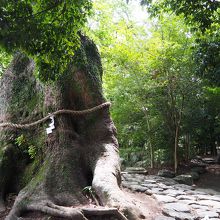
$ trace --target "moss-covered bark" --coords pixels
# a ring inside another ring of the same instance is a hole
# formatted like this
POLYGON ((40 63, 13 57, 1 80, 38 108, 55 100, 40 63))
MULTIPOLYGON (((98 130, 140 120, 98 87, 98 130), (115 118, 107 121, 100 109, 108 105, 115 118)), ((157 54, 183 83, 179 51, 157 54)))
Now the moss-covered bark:
MULTIPOLYGON (((17 123, 24 122, 31 120, 35 120, 39 115, 42 115, 42 103, 43 99, 42 92, 39 85, 33 75, 34 67, 34 62, 22 54, 17 53, 15 56, 8 70, 5 72, 0 81, 0 122, 9 121, 17 123)), ((31 160, 28 154, 28 143, 22 143, 19 147, 16 143, 16 139, 23 134, 30 145, 31 143, 36 144, 37 149, 40 145, 40 136, 37 129, 28 131, 21 131, 13 129, 3 128, 5 129, 0 128, 0 196, 3 201, 6 194, 12 191, 17 192, 22 188, 31 177, 26 177, 25 181, 20 179, 24 179, 24 175, 25 167, 30 165, 31 160)))
MULTIPOLYGON (((12 220, 16 219, 26 211, 40 211, 46 214, 71 219, 94 219, 94 215, 113 215, 118 219, 127 219, 116 209, 89 209, 90 202, 83 194, 83 187, 92 186, 98 198, 99 205, 119 207, 126 213, 129 219, 140 219, 135 213, 135 209, 120 189, 120 172, 117 140, 115 136, 115 127, 110 117, 108 108, 104 108, 90 114, 75 117, 67 114, 55 117, 55 123, 56 129, 49 135, 45 135, 45 125, 23 131, 10 129, 6 130, 1 129, 0 137, 1 141, 0 152, 0 159, 7 158, 7 162, 2 162, 0 168, 0 178, 5 180, 0 182, 3 196, 11 191, 4 186, 9 183, 15 183, 18 192, 22 186, 23 188, 19 193, 14 205, 7 219, 12 220), (30 146, 38 152, 31 160, 30 155, 30 146), (7 175, 8 170, 17 170, 16 174, 7 175), (16 161, 11 168, 12 160, 11 156, 16 157, 16 161), (11 149, 9 156, 4 149, 11 149)), ((102 92, 101 80, 102 70, 99 54, 93 42, 81 35, 82 45, 74 57, 73 62, 59 80, 49 85, 42 85, 33 77, 34 65, 33 61, 21 54, 17 55, 1 81, 1 88, 5 88, 5 92, 0 93, 0 104, 2 108, 0 114, 1 121, 24 122, 30 122, 58 109, 67 109, 82 110, 93 107, 105 102, 102 92)))

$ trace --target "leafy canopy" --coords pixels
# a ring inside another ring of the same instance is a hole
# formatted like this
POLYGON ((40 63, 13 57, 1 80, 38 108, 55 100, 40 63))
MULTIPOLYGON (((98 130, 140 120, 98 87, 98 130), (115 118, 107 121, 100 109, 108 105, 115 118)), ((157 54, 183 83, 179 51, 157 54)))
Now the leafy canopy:
POLYGON ((220 23, 220 0, 209 0, 211 1, 203 0, 180 0, 176 1, 168 0, 141 0, 142 4, 147 6, 148 11, 155 17, 160 15, 160 17, 164 13, 171 12, 177 15, 183 15, 185 20, 190 26, 192 31, 197 34, 197 39, 195 43, 195 60, 197 64, 197 74, 201 76, 207 80, 207 83, 213 86, 220 86, 220 67, 219 63, 220 59, 220 43, 219 45, 220 37, 219 33, 220 23))
POLYGON ((171 11, 175 13, 177 15, 183 14, 185 18, 186 21, 191 24, 198 24, 199 29, 203 31, 210 28, 211 26, 214 22, 218 23, 220 20, 220 2, 217 0, 209 0, 211 1, 203 0, 179 0, 175 1, 171 0, 141 0, 141 4, 143 5, 147 5, 148 11, 152 13, 151 14, 155 16, 162 12, 167 12, 171 11))
POLYGON ((6 48, 9 52, 13 52, 15 50, 21 50, 35 57, 40 71, 40 78, 44 80, 52 79, 52 80, 56 79, 59 73, 63 72, 70 60, 79 44, 79 32, 84 24, 92 6, 91 0, 79 0, 75 1, 67 0, 21 0, 17 1, 11 0, 0 0, 0 46, 6 48))

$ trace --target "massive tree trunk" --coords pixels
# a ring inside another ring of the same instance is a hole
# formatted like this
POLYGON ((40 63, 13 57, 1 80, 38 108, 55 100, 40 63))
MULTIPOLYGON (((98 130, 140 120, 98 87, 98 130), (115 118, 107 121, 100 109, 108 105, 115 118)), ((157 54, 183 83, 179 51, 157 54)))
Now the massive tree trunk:
MULTIPOLYGON (((11 220, 17 219, 27 212, 40 212, 44 214, 67 219, 104 219, 111 215, 116 219, 141 219, 139 213, 131 201, 120 188, 120 169, 118 151, 118 145, 116 137, 116 130, 109 114, 109 109, 107 105, 90 113, 81 115, 63 114, 55 116, 55 128, 51 134, 46 135, 45 131, 46 123, 22 130, 8 127, 0 128, 0 209, 4 210, 4 200, 7 193, 16 191, 20 191, 12 209, 6 219, 11 220), (83 194, 83 189, 89 189, 89 185, 93 191, 90 195, 98 204, 91 209, 91 201, 83 194)), ((99 54, 94 44, 88 38, 81 36, 81 46, 65 74, 55 82, 45 85, 40 83, 33 77, 34 69, 34 62, 20 53, 16 55, 10 67, 5 73, 1 80, 0 103, 1 107, 0 114, 0 123, 8 121, 16 123, 29 123, 41 118, 49 113, 62 109, 76 110, 80 111, 94 107, 106 102, 103 96, 101 83, 102 71, 99 54)))

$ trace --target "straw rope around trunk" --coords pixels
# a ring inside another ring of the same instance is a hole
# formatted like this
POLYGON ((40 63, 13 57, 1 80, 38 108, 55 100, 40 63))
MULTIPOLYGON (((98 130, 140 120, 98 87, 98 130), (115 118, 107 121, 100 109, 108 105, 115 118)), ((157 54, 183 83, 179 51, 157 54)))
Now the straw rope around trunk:
POLYGON ((71 114, 77 116, 88 114, 96 111, 106 107, 108 107, 112 104, 110 102, 106 102, 99 105, 89 109, 81 110, 75 111, 77 110, 68 110, 64 109, 55 111, 56 112, 51 113, 43 118, 31 123, 25 124, 17 124, 9 122, 6 122, 0 123, 0 127, 7 127, 19 129, 27 129, 31 127, 35 126, 44 122, 50 118, 52 116, 54 116, 62 114, 71 114))

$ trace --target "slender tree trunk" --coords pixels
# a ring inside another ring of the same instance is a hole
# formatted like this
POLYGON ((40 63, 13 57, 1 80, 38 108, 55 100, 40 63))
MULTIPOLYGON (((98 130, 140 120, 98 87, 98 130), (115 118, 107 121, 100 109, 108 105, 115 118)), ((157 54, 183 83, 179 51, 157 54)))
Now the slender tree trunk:
POLYGON ((190 154, 190 137, 189 133, 187 133, 185 139, 185 150, 186 154, 185 159, 188 163, 189 160, 190 154))
POLYGON ((179 126, 177 126, 175 130, 175 136, 174 151, 174 172, 177 173, 178 167, 178 154, 179 140, 179 126))
MULTIPOLYGON (((148 139, 149 139, 150 153, 150 158, 151 168, 154 168, 155 164, 154 159, 154 148, 152 143, 151 136, 149 136, 148 139)), ((149 133, 151 129, 150 127, 150 124, 147 112, 147 109, 144 108, 144 112, 146 119, 147 127, 149 133)))

